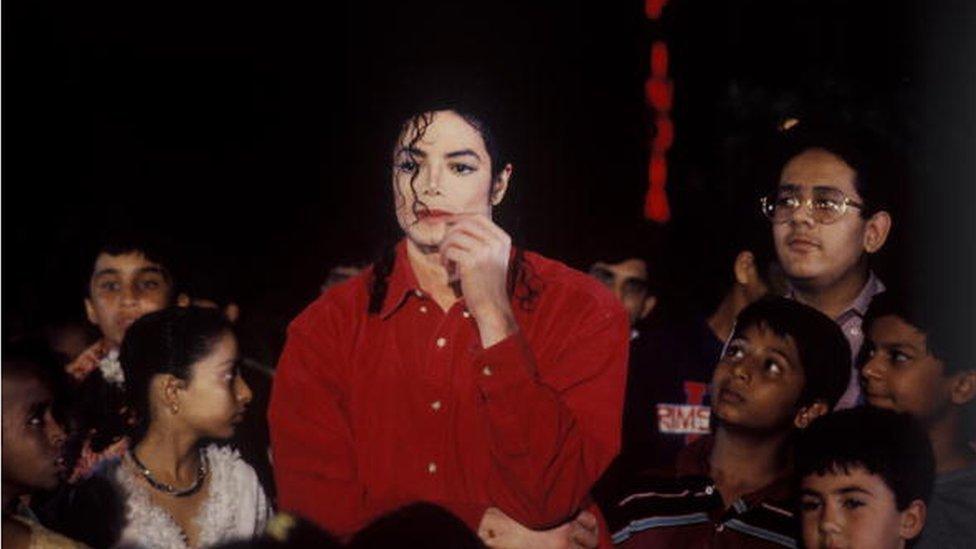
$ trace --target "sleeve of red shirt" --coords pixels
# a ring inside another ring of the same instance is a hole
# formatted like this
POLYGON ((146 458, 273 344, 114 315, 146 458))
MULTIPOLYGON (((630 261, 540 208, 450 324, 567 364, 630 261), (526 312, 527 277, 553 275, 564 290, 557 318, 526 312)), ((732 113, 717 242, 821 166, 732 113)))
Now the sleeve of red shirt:
POLYGON ((625 312, 615 301, 593 299, 589 307, 578 307, 569 314, 575 321, 560 326, 556 337, 565 338, 553 364, 538 364, 535 354, 520 332, 480 352, 475 363, 480 372, 479 384, 484 400, 491 432, 492 465, 488 482, 494 504, 523 525, 538 529, 554 526, 569 519, 580 508, 591 487, 619 450, 621 419, 629 340, 629 324, 625 312))
POLYGON ((268 414, 279 507, 309 519, 336 535, 346 536, 360 529, 373 514, 369 511, 365 487, 358 481, 356 460, 349 422, 343 408, 341 373, 338 366, 344 353, 339 344, 343 330, 330 315, 317 311, 314 333, 297 319, 289 328, 287 342, 277 367, 268 414))

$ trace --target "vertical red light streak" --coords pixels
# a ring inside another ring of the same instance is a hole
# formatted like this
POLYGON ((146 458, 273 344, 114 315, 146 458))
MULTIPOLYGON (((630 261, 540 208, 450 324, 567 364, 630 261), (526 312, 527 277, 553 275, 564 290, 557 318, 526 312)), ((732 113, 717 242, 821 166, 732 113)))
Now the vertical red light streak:
MULTIPOLYGON (((669 115, 673 102, 673 83, 668 77, 669 54, 667 44, 657 39, 650 46, 650 73, 645 82, 645 101, 652 114, 654 122, 654 131, 649 144, 648 179, 648 188, 645 199, 644 214, 650 220, 661 223, 669 222, 671 216, 666 189, 668 168, 667 153, 674 140, 674 126, 669 115)), ((652 21, 658 21, 668 0, 645 0, 645 16, 652 21)))

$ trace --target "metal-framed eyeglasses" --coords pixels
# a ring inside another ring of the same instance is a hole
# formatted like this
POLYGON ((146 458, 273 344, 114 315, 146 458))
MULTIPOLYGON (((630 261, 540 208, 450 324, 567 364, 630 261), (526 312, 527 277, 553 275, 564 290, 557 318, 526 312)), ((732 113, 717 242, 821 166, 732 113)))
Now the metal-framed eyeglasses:
POLYGON ((791 219, 796 211, 803 206, 807 207, 813 220, 822 224, 830 224, 837 221, 851 208, 864 209, 865 205, 852 199, 839 190, 831 187, 814 187, 809 197, 803 198, 799 188, 783 187, 761 199, 761 206, 763 214, 774 223, 783 223, 791 219))

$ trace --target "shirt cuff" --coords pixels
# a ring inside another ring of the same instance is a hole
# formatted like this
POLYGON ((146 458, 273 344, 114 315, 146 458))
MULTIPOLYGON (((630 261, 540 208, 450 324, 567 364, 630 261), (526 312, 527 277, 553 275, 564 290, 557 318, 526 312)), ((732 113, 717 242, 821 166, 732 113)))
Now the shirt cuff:
POLYGON ((478 371, 478 383, 485 397, 490 399, 504 393, 507 388, 536 382, 536 368, 534 356, 521 332, 517 332, 492 346, 477 353, 474 363, 478 371))

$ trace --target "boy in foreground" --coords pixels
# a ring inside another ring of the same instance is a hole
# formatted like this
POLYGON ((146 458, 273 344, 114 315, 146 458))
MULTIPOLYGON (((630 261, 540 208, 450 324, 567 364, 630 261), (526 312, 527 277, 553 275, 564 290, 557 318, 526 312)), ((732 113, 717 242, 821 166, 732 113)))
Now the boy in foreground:
POLYGON ((910 416, 888 410, 863 407, 834 413, 818 420, 804 433, 797 447, 797 473, 801 480, 801 516, 804 545, 809 548, 901 549, 920 534, 926 521, 926 502, 932 490, 933 456, 925 432, 910 416))
POLYGON ((724 547, 796 547, 795 524, 791 510, 794 497, 791 462, 793 434, 833 407, 847 386, 850 358, 849 346, 834 321, 809 306, 783 298, 772 297, 757 301, 742 311, 712 378, 712 434, 697 440, 679 454, 674 475, 646 474, 636 478, 620 496, 607 516, 614 543, 631 548, 696 547, 717 544, 724 547))

